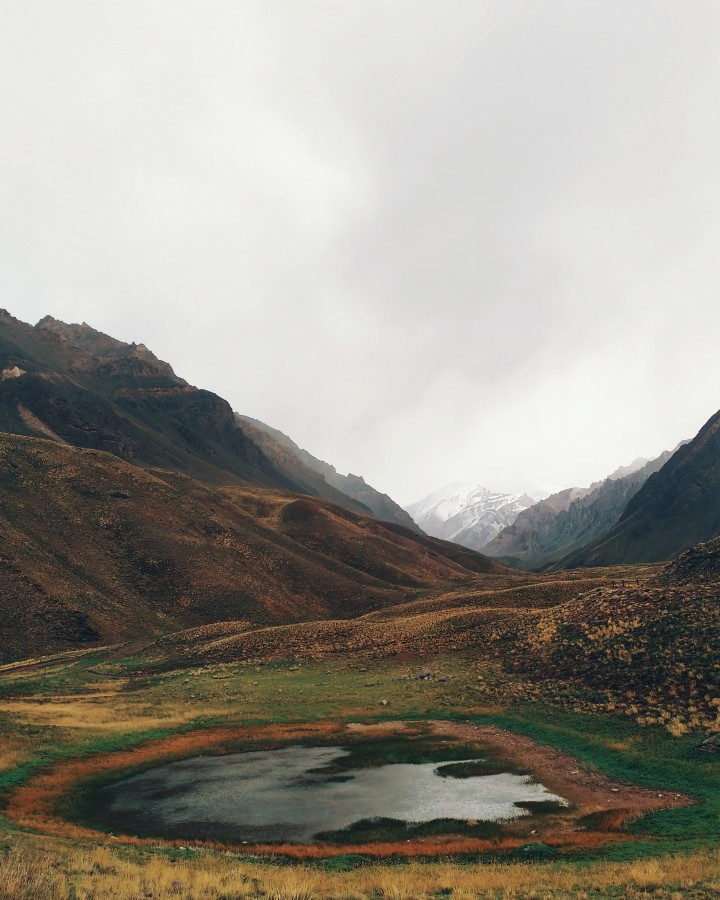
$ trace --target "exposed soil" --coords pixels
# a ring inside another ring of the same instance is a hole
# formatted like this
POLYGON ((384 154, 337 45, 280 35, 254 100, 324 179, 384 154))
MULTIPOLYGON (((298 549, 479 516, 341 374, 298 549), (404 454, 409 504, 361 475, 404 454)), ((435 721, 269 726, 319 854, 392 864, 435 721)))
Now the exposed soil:
POLYGON ((104 842, 120 840, 139 845, 189 845, 241 850, 247 852, 303 858, 322 858, 351 852, 374 857, 402 856, 409 857, 475 853, 509 853, 529 842, 539 842, 564 850, 593 848, 607 842, 633 840, 622 828, 628 822, 652 810, 691 805, 692 799, 684 795, 649 790, 636 785, 615 782, 598 773, 584 768, 572 757, 520 735, 493 727, 438 721, 410 724, 399 721, 368 725, 329 723, 196 731, 149 742, 129 750, 74 759, 48 768, 11 793, 5 813, 16 823, 45 833, 104 842), (152 765, 205 752, 218 752, 285 743, 315 737, 320 741, 342 741, 344 737, 398 733, 416 734, 429 727, 438 738, 458 739, 486 745, 573 804, 566 812, 527 816, 506 825, 500 837, 488 839, 448 835, 401 841, 335 846, 326 845, 274 844, 234 846, 213 841, 164 840, 155 838, 120 837, 67 820, 62 813, 63 803, 83 781, 152 765), (581 820, 592 815, 591 825, 581 820))

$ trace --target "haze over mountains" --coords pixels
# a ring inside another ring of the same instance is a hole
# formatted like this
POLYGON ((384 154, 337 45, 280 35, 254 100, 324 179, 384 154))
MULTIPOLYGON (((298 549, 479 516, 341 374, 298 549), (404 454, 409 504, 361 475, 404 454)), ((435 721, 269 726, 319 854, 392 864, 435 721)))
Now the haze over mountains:
POLYGON ((500 530, 514 522, 520 512, 533 505, 536 501, 524 494, 511 494, 495 492, 480 486, 471 486, 460 483, 453 483, 437 490, 420 500, 406 507, 406 511, 425 532, 439 538, 453 541, 469 548, 478 550, 492 539, 500 530))
POLYGON ((280 431, 258 420, 237 414, 237 418, 244 430, 250 434, 258 445, 272 458, 288 454, 301 464, 322 477, 326 483, 365 506, 381 521, 393 522, 416 531, 418 527, 409 514, 387 495, 376 490, 365 482, 362 477, 351 474, 344 476, 338 473, 335 467, 319 459, 300 447, 290 438, 280 431))
POLYGON ((214 393, 191 386, 142 344, 128 344, 98 332, 88 325, 65 324, 47 316, 34 327, 12 317, 6 310, 0 310, 0 431, 48 438, 82 447, 104 450, 139 465, 174 469, 213 484, 247 484, 296 491, 328 499, 358 513, 373 514, 371 504, 383 512, 381 518, 416 528, 400 508, 353 476, 345 480, 329 466, 300 451, 288 437, 236 415, 226 401, 214 393), (326 479, 324 465, 331 477, 326 479))
POLYGON ((640 489, 647 479, 664 465, 673 453, 665 452, 652 462, 638 458, 630 465, 619 468, 604 480, 585 488, 569 488, 542 500, 519 514, 513 523, 501 531, 483 547, 483 552, 519 568, 536 569, 551 566, 560 567, 567 562, 574 551, 590 543, 610 529, 620 518, 630 500, 640 489))
POLYGON ((710 540, 720 534, 720 411, 710 418, 695 437, 680 447, 660 469, 648 479, 630 501, 614 527, 573 555, 567 562, 572 566, 604 565, 620 562, 652 562, 673 558, 700 542, 710 540))
POLYGON ((344 476, 270 425, 235 413, 223 398, 190 385, 142 344, 125 344, 84 325, 67 325, 48 316, 32 327, 2 311, 0 317, 0 567, 3 577, 1 641, 6 659, 64 647, 141 637, 222 621, 243 621, 250 627, 352 616, 406 602, 429 588, 462 582, 474 575, 508 573, 507 565, 529 570, 670 560, 697 543, 720 536, 720 413, 715 414, 692 441, 651 461, 639 459, 589 488, 570 488, 534 504, 530 497, 453 484, 404 509, 356 475, 344 476))
POLYGON ((534 570, 658 561, 674 558, 697 543, 715 538, 720 532, 720 412, 706 424, 696 438, 652 460, 637 458, 630 465, 618 467, 609 477, 586 488, 570 487, 535 503, 525 495, 508 495, 458 484, 450 485, 407 507, 416 522, 430 534, 468 546, 513 567, 534 570))

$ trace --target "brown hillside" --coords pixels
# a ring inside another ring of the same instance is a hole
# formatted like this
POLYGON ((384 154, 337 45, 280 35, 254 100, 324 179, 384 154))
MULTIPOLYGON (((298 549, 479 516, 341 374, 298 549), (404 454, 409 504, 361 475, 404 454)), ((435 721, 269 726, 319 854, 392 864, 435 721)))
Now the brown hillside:
POLYGON ((696 547, 665 569, 654 566, 617 567, 539 575, 486 576, 476 583, 365 614, 355 619, 293 624, 249 630, 246 624, 228 622, 166 637, 146 650, 146 658, 159 670, 186 666, 280 659, 309 660, 347 654, 368 660, 390 657, 427 660, 429 654, 459 656, 464 660, 467 701, 512 696, 522 700, 552 699, 581 712, 621 712, 680 734, 690 728, 717 730, 720 726, 720 665, 715 647, 720 619, 718 601, 720 540, 696 547), (474 685, 474 663, 481 663, 482 679, 474 685), (498 673, 487 682, 489 671, 498 673))
POLYGON ((237 619, 259 625, 351 617, 405 601, 430 588, 462 582, 478 572, 503 572, 503 567, 486 558, 347 511, 326 502, 279 491, 250 488, 213 489, 181 474, 142 470, 101 451, 79 449, 40 439, 0 434, 0 645, 5 661, 69 647, 149 637, 197 625, 237 619))

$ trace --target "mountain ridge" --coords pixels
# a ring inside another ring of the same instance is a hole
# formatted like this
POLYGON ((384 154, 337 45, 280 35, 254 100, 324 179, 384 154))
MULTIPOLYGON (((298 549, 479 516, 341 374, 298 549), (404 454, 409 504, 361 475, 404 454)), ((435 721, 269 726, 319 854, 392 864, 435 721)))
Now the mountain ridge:
POLYGON ((665 464, 675 451, 666 451, 654 460, 648 461, 640 468, 636 467, 642 461, 640 457, 629 466, 620 467, 610 476, 585 488, 570 488, 552 495, 519 514, 514 523, 502 531, 482 549, 489 555, 523 569, 540 569, 548 567, 562 567, 573 552, 591 542, 614 525, 622 514, 629 501, 651 475, 665 464))
POLYGON ((417 531, 419 527, 408 514, 392 498, 369 485, 362 476, 357 476, 350 473, 344 476, 338 473, 334 466, 314 456, 294 442, 289 436, 259 420, 236 413, 236 417, 248 428, 258 444, 263 447, 271 458, 283 450, 291 454, 301 464, 323 478, 328 485, 356 501, 381 521, 392 522, 417 531))
POLYGON ((711 540, 720 535, 720 410, 705 423, 694 438, 680 446, 663 467, 649 478, 628 503, 622 515, 613 527, 565 561, 567 566, 608 565, 618 562, 655 562, 674 558, 699 543, 711 540))
POLYGON ((271 448, 246 422, 245 426, 222 397, 194 386, 175 374, 171 364, 158 359, 144 344, 122 342, 85 324, 67 324, 47 315, 33 326, 16 319, 6 309, 0 312, 0 431, 47 438, 75 446, 103 450, 145 468, 158 467, 182 472, 210 484, 246 484, 293 491, 326 498, 358 513, 373 514, 367 505, 331 484, 305 464, 271 448))

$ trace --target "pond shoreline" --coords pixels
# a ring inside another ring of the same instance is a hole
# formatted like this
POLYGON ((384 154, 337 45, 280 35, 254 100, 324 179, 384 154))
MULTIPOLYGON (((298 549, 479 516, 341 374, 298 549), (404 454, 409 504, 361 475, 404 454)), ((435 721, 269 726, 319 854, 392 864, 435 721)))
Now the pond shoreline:
POLYGON ((181 733, 119 752, 77 758, 51 766, 11 792, 6 813, 17 824, 60 836, 158 846, 191 846, 301 859, 324 858, 353 852, 374 857, 407 857, 473 854, 506 854, 530 842, 540 841, 549 846, 565 850, 593 848, 608 842, 633 840, 621 830, 626 823, 650 811, 690 805, 692 798, 613 781, 580 765, 573 757, 519 734, 491 726, 435 720, 424 722, 387 722, 376 724, 317 723, 245 728, 217 728, 181 733), (168 840, 115 835, 71 821, 63 811, 74 791, 94 780, 101 780, 206 752, 228 752, 268 745, 283 746, 298 740, 339 741, 365 736, 400 734, 410 736, 429 731, 437 737, 474 741, 491 747, 573 804, 573 810, 562 815, 534 816, 509 824, 502 838, 486 839, 445 835, 400 842, 396 841, 341 845, 309 844, 265 844, 237 845, 214 841, 168 840))

